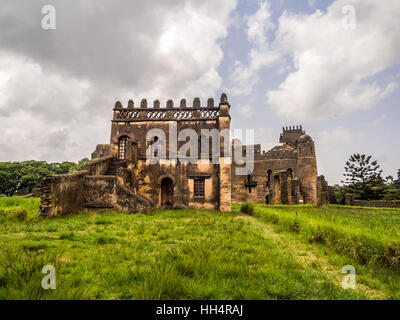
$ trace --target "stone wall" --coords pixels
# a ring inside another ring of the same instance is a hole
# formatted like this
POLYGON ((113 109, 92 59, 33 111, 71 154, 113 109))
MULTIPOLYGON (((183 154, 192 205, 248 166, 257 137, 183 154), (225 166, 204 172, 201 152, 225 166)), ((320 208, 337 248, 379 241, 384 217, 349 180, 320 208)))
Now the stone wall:
POLYGON ((317 205, 320 206, 324 205, 329 204, 331 203, 330 198, 330 193, 328 184, 326 181, 324 176, 318 176, 317 179, 317 205))
POLYGON ((356 200, 354 199, 354 195, 346 195, 345 198, 345 204, 348 206, 372 207, 395 208, 400 208, 400 200, 356 200))
POLYGON ((140 195, 133 192, 132 190, 121 184, 117 181, 115 189, 115 198, 116 200, 114 206, 115 209, 120 212, 133 213, 142 213, 146 214, 154 209, 154 203, 150 200, 140 195))
POLYGON ((105 175, 112 164, 113 160, 114 157, 110 155, 111 156, 107 156, 100 159, 94 160, 87 164, 85 168, 89 175, 105 175))
POLYGON ((236 169, 240 167, 233 161, 232 167, 232 202, 237 203, 249 202, 256 203, 267 203, 267 195, 272 197, 273 181, 273 174, 278 171, 285 169, 286 170, 291 170, 293 178, 297 173, 297 161, 293 158, 269 159, 255 159, 254 164, 253 163, 254 169, 251 175, 251 184, 248 184, 249 177, 246 175, 237 175, 236 169), (268 176, 270 176, 270 181, 268 181, 268 176))
POLYGON ((157 207, 161 207, 161 182, 163 178, 169 178, 174 182, 173 191, 173 199, 174 207, 179 208, 189 207, 199 209, 219 209, 219 164, 213 164, 207 160, 202 160, 195 164, 191 164, 175 163, 169 160, 165 160, 158 164, 148 164, 147 161, 139 160, 137 169, 135 169, 136 180, 134 186, 138 193, 155 203, 157 207), (195 178, 205 178, 205 198, 195 198, 193 191, 193 182, 195 178))
POLYGON ((83 212, 90 210, 105 211, 113 210, 121 212, 134 213, 149 213, 154 207, 154 203, 150 200, 135 193, 135 191, 123 185, 118 181, 118 177, 114 175, 97 175, 91 176, 87 170, 79 172, 65 175, 52 175, 45 178, 42 184, 42 191, 39 215, 46 218, 63 215, 72 214, 83 212))
POLYGON ((114 204, 115 200, 113 197, 115 192, 116 176, 100 176, 87 176, 85 180, 85 192, 86 208, 91 209, 110 209, 114 208, 114 204))
POLYGON ((148 213, 153 209, 154 205, 151 201, 137 194, 132 190, 119 182, 117 176, 87 176, 85 180, 85 185, 86 191, 85 195, 86 201, 86 208, 90 210, 114 210, 119 212, 134 213, 148 213))
POLYGON ((84 170, 79 172, 63 175, 51 175, 44 178, 41 190, 41 201, 39 215, 46 218, 59 215, 70 214, 81 212, 85 207, 85 178, 88 174, 88 171, 84 170))
POLYGON ((94 159, 98 159, 109 155, 110 153, 110 145, 108 144, 99 144, 96 146, 96 150, 91 154, 91 158, 94 159))

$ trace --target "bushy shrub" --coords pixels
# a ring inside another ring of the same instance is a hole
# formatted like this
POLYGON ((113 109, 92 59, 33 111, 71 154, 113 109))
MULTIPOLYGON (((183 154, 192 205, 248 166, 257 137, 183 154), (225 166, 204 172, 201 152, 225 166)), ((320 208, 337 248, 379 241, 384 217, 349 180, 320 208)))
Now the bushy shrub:
POLYGON ((59 237, 60 240, 70 240, 70 241, 74 240, 75 235, 74 234, 73 232, 64 232, 66 233, 61 233, 59 237))
POLYGON ((241 206, 241 207, 240 211, 247 214, 252 215, 254 214, 254 208, 252 204, 248 203, 243 203, 241 206))
POLYGON ((24 208, 20 207, 14 207, 16 208, 4 209, 0 209, 0 215, 11 218, 15 218, 19 220, 19 221, 23 221, 25 220, 27 216, 27 212, 24 208))
POLYGON ((300 234, 301 232, 301 226, 298 220, 295 220, 293 224, 290 228, 291 231, 295 232, 300 234))
POLYGON ((280 220, 280 215, 278 214, 274 214, 271 218, 273 224, 279 224, 280 220))
POLYGON ((243 203, 241 206, 240 211, 243 213, 248 213, 248 208, 250 204, 248 203, 243 203))
POLYGON ((27 215, 27 211, 25 209, 21 208, 16 208, 13 213, 13 216, 18 219, 18 220, 23 221, 26 219, 27 215))

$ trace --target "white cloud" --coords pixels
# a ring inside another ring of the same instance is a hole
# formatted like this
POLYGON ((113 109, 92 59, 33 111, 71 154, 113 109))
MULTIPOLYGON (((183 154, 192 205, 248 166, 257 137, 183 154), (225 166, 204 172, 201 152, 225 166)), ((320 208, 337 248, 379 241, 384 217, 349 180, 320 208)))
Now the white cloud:
POLYGON ((400 62, 400 25, 398 21, 398 15, 400 11, 400 2, 396 0, 379 1, 369 0, 337 0, 328 8, 326 13, 317 10, 313 15, 295 15, 285 12, 280 19, 279 27, 275 44, 280 52, 287 55, 291 58, 295 70, 289 74, 276 90, 270 90, 267 94, 268 101, 281 117, 292 120, 309 121, 324 119, 337 115, 344 114, 372 107, 382 99, 387 97, 399 87, 397 83, 382 84, 374 78, 377 74, 400 62), (351 4, 356 8, 357 26, 355 30, 345 30, 342 26, 342 7, 351 4))
POLYGON ((313 133, 313 138, 316 144, 317 159, 326 159, 326 161, 318 161, 318 168, 319 174, 324 174, 327 181, 331 184, 339 183, 343 177, 342 177, 344 165, 350 155, 358 150, 354 150, 355 141, 359 141, 358 137, 363 133, 359 132, 351 132, 342 126, 338 126, 331 129, 313 133), (340 150, 340 152, 336 151, 340 150))
POLYGON ((230 15, 236 5, 236 0, 211 1, 183 0, 165 0, 157 3, 129 1, 80 0, 75 2, 73 7, 64 1, 50 0, 45 3, 54 5, 57 11, 57 30, 45 31, 40 28, 42 2, 24 1, 4 1, 0 15, 0 128, 0 161, 29 159, 58 160, 75 160, 90 155, 97 143, 107 143, 109 136, 109 122, 115 100, 121 100, 125 105, 131 97, 137 106, 142 98, 147 98, 149 103, 158 97, 164 105, 168 98, 178 99, 185 97, 189 100, 198 95, 204 104, 206 98, 220 90, 221 78, 217 70, 223 58, 220 41, 225 37, 231 20, 230 15))
POLYGON ((266 34, 275 28, 271 18, 271 13, 269 1, 264 1, 260 3, 260 7, 256 13, 245 17, 247 24, 246 32, 247 34, 247 38, 252 47, 249 53, 249 64, 245 65, 239 61, 235 62, 234 70, 232 77, 234 84, 233 88, 229 91, 234 95, 250 95, 255 85, 259 80, 259 72, 261 68, 271 65, 278 60, 278 54, 271 49, 266 34))

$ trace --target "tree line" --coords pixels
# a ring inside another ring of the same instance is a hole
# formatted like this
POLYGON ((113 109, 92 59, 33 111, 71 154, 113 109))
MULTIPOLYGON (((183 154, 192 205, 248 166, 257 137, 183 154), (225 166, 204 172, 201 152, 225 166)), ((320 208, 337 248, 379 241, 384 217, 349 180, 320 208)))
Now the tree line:
MULTIPOLYGON (((344 204, 346 194, 354 194, 356 200, 400 200, 400 168, 397 173, 397 178, 390 176, 383 178, 379 163, 369 155, 359 154, 353 154, 345 164, 345 169, 343 185, 334 185, 335 194, 339 203, 344 204)), ((90 161, 87 157, 77 162, 48 163, 44 161, 34 161, 34 160, 19 162, 0 162, 0 195, 13 196, 17 191, 27 188, 30 192, 34 188, 40 188, 43 178, 48 175, 55 174, 65 174, 83 170, 86 164, 90 161)))
POLYGON ((382 171, 377 161, 372 159, 372 156, 363 154, 353 154, 346 163, 345 166, 344 180, 342 182, 343 186, 337 185, 334 186, 336 196, 339 203, 344 204, 346 194, 353 194, 357 200, 400 200, 400 168, 397 173, 397 179, 392 176, 382 177, 382 171))
POLYGON ((34 160, 19 162, 0 162, 0 195, 13 196, 17 191, 27 188, 30 192, 34 188, 40 188, 44 177, 53 174, 65 174, 78 171, 83 170, 86 164, 90 161, 87 157, 77 162, 48 163, 44 161, 34 161, 34 160))

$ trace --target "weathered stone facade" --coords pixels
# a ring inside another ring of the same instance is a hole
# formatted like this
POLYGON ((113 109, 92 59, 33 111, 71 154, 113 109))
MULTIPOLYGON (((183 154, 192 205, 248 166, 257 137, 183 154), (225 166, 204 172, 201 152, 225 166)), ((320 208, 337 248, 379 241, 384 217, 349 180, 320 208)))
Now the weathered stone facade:
POLYGON ((323 204, 329 202, 329 193, 324 178, 317 178, 317 168, 314 142, 300 127, 292 128, 284 128, 280 138, 282 144, 267 152, 262 152, 260 145, 241 147, 244 155, 252 149, 254 170, 247 175, 236 175, 236 169, 240 168, 232 155, 231 142, 229 134, 231 120, 230 107, 227 96, 223 94, 218 105, 214 106, 214 100, 210 98, 203 108, 199 99, 195 97, 192 108, 187 106, 186 100, 181 100, 178 108, 174 107, 174 102, 169 100, 165 108, 160 108, 160 102, 155 100, 152 108, 148 107, 147 100, 143 99, 139 108, 134 108, 134 103, 131 99, 125 109, 119 101, 114 105, 110 143, 98 145, 92 155, 93 161, 88 164, 84 171, 70 175, 50 176, 44 180, 42 191, 41 215, 45 217, 87 210, 115 210, 127 212, 147 212, 155 208, 192 208, 231 211, 231 202, 253 202, 273 204, 298 204, 304 203, 323 204), (186 135, 185 129, 191 129, 199 143, 199 153, 194 155, 189 151, 189 158, 194 161, 179 162, 177 154, 191 137, 186 135), (229 133, 218 137, 217 149, 213 149, 213 139, 207 137, 210 144, 203 147, 203 129, 229 133), (149 160, 148 153, 155 154, 163 154, 155 164, 149 160), (205 147, 212 151, 208 157, 203 156, 205 147))
POLYGON ((247 146, 243 146, 243 156, 245 156, 249 148, 254 154, 254 169, 252 173, 246 176, 239 176, 235 174, 236 165, 234 160, 232 167, 232 201, 237 203, 246 202, 250 202, 270 204, 326 204, 330 202, 326 184, 323 176, 318 177, 317 170, 317 166, 314 142, 310 136, 303 131, 302 126, 284 128, 280 138, 281 145, 275 147, 268 151, 261 151, 261 145, 247 146))

